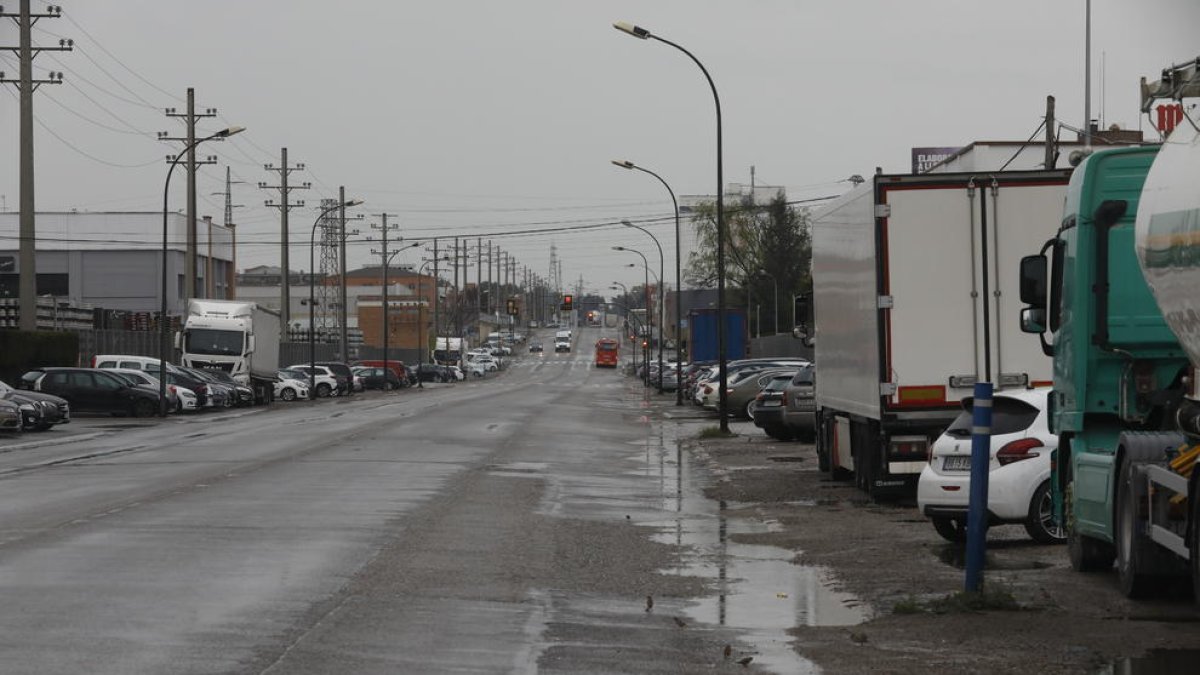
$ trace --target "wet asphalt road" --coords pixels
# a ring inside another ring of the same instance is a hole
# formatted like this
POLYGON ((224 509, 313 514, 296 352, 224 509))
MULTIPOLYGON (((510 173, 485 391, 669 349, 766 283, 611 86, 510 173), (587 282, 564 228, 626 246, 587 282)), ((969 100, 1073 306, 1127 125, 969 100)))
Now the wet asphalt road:
POLYGON ((804 613, 786 605, 779 616, 765 615, 752 592, 801 584, 782 552, 749 551, 741 560, 741 575, 766 578, 740 590, 729 581, 738 575, 719 508, 698 495, 705 476, 673 442, 681 430, 647 414, 647 403, 639 386, 615 371, 592 369, 590 348, 600 331, 581 329, 572 354, 519 355, 505 373, 479 381, 244 411, 169 418, 166 422, 78 420, 71 427, 0 443, 0 662, 5 673, 359 673, 692 672, 732 666, 720 653, 726 643, 773 672, 806 671, 781 634, 804 613))

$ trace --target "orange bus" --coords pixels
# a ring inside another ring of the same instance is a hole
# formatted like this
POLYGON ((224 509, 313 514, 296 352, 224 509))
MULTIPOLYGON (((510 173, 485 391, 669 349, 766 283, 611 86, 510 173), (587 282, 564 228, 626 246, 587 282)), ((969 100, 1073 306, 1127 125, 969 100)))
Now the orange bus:
POLYGON ((614 368, 618 367, 619 353, 619 341, 609 338, 602 338, 595 343, 595 365, 597 368, 602 367, 610 367, 614 368))

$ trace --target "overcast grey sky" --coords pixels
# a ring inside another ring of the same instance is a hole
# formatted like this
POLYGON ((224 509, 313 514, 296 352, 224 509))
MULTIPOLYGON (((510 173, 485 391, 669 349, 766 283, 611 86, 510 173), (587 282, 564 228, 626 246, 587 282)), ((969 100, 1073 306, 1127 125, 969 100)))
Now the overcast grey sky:
MULTIPOLYGON (((234 123, 249 130, 230 141, 201 146, 220 161, 201 170, 201 213, 222 220, 225 166, 232 166, 239 227, 239 265, 279 264, 278 211, 262 204, 278 194, 257 189, 258 181, 277 182, 261 165, 279 162, 280 147, 309 168, 291 179, 313 182, 313 190, 292 193, 311 207, 341 186, 364 201, 363 214, 395 213, 404 237, 485 236, 545 277, 551 242, 557 244, 566 278, 605 293, 613 280, 640 284, 642 273, 625 267, 631 256, 610 251, 614 243, 639 248, 656 260, 652 242, 625 227, 505 237, 502 232, 645 220, 666 248, 668 277, 673 278, 673 227, 669 197, 653 177, 612 167, 611 159, 629 159, 660 173, 679 194, 711 194, 716 190, 714 102, 701 73, 683 54, 660 43, 634 39, 611 28, 613 21, 632 21, 691 50, 709 69, 722 99, 726 182, 749 183, 752 165, 759 183, 784 186, 793 201, 843 192, 849 174, 907 170, 911 146, 958 146, 977 140, 1024 140, 1039 125, 1048 93, 1057 97, 1059 119, 1076 127, 1083 124, 1085 0, 640 0, 479 0, 316 2, 305 0, 58 0, 65 17, 38 22, 34 42, 46 45, 72 37, 74 53, 44 53, 35 60, 35 74, 62 70, 65 84, 40 87, 35 100, 38 210, 160 210, 165 156, 179 147, 155 140, 157 131, 182 131, 161 109, 182 106, 187 86, 196 87, 198 108, 217 107, 220 116, 201 125, 209 133, 234 123)), ((1137 112, 1138 78, 1200 54, 1198 0, 1093 0, 1093 117, 1153 132, 1137 112)), ((5 84, 0 99, 0 196, 15 211, 18 193, 16 89, 5 84)), ((313 210, 292 210, 292 268, 306 267, 313 210)), ((371 262, 368 243, 350 248, 351 266, 371 262)), ((0 22, 0 45, 17 45, 16 26, 0 22)), ((172 208, 184 208, 183 180, 173 180, 172 208)), ((16 59, 0 54, 0 70, 16 74, 16 59)), ((413 250, 400 255, 398 264, 418 260, 413 250)))

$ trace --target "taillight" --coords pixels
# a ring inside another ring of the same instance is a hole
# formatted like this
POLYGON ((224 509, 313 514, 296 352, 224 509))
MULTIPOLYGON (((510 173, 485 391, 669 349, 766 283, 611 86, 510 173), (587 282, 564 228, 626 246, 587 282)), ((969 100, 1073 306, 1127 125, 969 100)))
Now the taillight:
POLYGON ((1030 451, 1044 446, 1041 440, 1034 438, 1026 438, 1011 442, 1005 445, 997 452, 996 457, 997 462, 1002 466, 1014 463, 1023 460, 1032 458, 1038 456, 1035 454, 1030 454, 1030 451))
POLYGON ((710 394, 714 391, 711 385, 705 385, 705 395, 710 394))
POLYGON ((764 395, 760 392, 755 396, 755 400, 760 402, 764 399, 764 395))

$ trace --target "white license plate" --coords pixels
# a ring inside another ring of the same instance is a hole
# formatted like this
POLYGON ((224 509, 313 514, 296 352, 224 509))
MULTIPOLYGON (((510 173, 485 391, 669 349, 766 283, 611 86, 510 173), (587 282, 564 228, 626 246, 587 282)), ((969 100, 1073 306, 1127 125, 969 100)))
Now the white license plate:
POLYGON ((952 471, 966 471, 970 470, 971 462, 971 457, 967 455, 944 456, 943 463, 943 470, 952 471))

